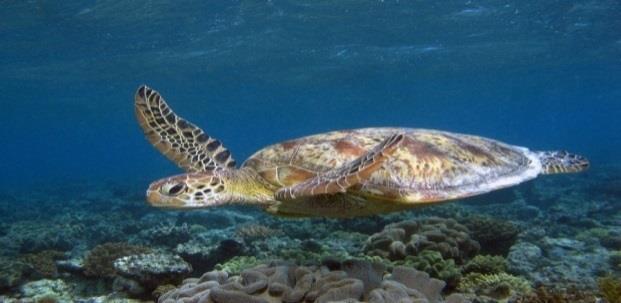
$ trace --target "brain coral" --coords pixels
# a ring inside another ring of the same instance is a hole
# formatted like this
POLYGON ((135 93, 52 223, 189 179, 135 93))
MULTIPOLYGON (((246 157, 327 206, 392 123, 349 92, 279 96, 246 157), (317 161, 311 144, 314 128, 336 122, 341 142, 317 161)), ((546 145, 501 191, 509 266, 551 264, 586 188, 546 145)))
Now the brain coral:
POLYGON ((407 256, 416 255, 425 250, 432 250, 441 253, 444 259, 454 259, 456 263, 461 264, 466 260, 476 255, 480 248, 479 243, 469 237, 469 229, 452 219, 433 218, 427 218, 400 222, 387 225, 382 231, 369 237, 365 245, 364 250, 367 254, 383 257, 394 261, 405 259, 407 256))
MULTIPOLYGON (((290 303, 309 302, 367 302, 371 303, 412 302, 428 303, 443 302, 440 294, 444 286, 444 282, 431 278, 425 273, 404 267, 396 267, 390 275, 384 277, 381 267, 362 261, 343 261, 339 269, 331 270, 325 267, 307 267, 274 263, 243 271, 239 276, 230 277, 224 272, 208 272, 200 278, 186 279, 180 287, 161 296, 158 302, 162 303, 183 302, 208 303, 274 303, 286 302, 290 303)), ((466 301, 460 296, 450 296, 446 302, 456 303, 466 301)))

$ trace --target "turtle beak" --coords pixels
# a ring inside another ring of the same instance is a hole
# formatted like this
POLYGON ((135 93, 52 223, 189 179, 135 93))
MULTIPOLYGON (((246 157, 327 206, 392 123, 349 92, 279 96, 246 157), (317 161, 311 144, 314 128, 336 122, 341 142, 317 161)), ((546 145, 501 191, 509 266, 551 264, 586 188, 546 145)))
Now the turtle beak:
POLYGON ((146 193, 147 202, 150 204, 155 205, 161 200, 160 194, 156 191, 149 189, 146 193))
POLYGON ((169 177, 152 183, 149 187, 146 192, 146 199, 148 203, 152 206, 160 208, 187 208, 185 201, 175 196, 169 196, 162 193, 162 186, 166 184, 171 182, 169 177))
POLYGON ((147 202, 152 205, 154 206, 158 206, 162 204, 162 195, 159 191, 159 189, 163 183, 161 179, 157 181, 150 184, 148 190, 147 188, 146 194, 147 202))
POLYGON ((149 189, 146 194, 146 198, 148 203, 152 206, 160 208, 184 208, 184 203, 180 200, 173 197, 169 197, 162 194, 157 190, 153 190, 149 189))
POLYGON ((170 207, 170 198, 164 195, 159 191, 164 181, 160 180, 152 183, 149 187, 146 192, 146 199, 149 204, 155 207, 170 207))

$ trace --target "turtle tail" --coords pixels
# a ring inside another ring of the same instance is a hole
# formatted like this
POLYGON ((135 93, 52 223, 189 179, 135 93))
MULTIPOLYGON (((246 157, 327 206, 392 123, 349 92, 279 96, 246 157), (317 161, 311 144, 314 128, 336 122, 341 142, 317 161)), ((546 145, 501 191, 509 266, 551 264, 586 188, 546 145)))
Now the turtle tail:
POLYGON ((543 174, 576 173, 588 169, 590 165, 589 161, 585 157, 565 151, 544 151, 542 152, 536 152, 541 162, 543 174))

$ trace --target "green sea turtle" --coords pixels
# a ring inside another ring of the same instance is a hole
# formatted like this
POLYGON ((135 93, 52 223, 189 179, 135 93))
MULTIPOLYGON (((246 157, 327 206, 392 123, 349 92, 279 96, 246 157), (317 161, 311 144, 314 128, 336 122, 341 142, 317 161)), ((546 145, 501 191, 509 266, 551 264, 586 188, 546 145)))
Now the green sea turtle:
POLYGON ((181 208, 200 208, 231 204, 244 204, 260 206, 272 214, 286 216, 355 217, 396 211, 485 193, 517 184, 534 178, 540 174, 548 174, 578 172, 588 168, 589 162, 583 157, 563 151, 539 152, 476 136, 422 129, 398 128, 370 128, 336 131, 290 140, 261 149, 237 168, 231 154, 221 143, 193 124, 175 114, 157 91, 143 85, 137 91, 135 97, 135 112, 140 125, 149 141, 162 153, 187 172, 153 182, 147 191, 147 202, 158 207, 181 208))

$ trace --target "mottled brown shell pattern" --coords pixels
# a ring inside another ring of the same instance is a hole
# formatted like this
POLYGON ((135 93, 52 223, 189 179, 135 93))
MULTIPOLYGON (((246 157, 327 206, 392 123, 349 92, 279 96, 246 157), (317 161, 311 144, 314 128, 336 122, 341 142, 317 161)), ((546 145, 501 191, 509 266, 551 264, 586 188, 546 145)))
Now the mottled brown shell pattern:
POLYGON ((401 132, 405 137, 397 149, 382 163, 382 167, 376 171, 364 182, 350 189, 348 193, 376 199, 408 203, 441 201, 474 195, 519 183, 533 178, 539 173, 540 165, 527 149, 476 136, 420 129, 394 128, 368 128, 355 130, 337 131, 305 137, 269 146, 257 152, 246 161, 243 165, 253 168, 266 180, 279 187, 290 186, 342 165, 362 155, 392 134, 401 132))

